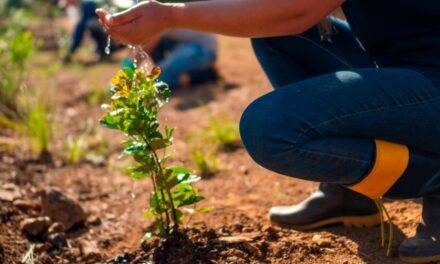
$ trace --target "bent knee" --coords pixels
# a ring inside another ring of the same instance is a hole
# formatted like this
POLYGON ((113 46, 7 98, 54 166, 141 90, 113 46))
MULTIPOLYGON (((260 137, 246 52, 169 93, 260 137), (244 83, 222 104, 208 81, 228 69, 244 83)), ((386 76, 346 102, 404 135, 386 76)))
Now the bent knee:
POLYGON ((262 97, 253 102, 247 107, 242 116, 240 122, 240 132, 243 143, 247 151, 253 160, 265 168, 276 171, 277 170, 276 165, 278 160, 288 152, 292 153, 296 146, 290 139, 294 130, 291 130, 284 125, 288 122, 281 111, 277 106, 266 102, 265 97, 262 97))

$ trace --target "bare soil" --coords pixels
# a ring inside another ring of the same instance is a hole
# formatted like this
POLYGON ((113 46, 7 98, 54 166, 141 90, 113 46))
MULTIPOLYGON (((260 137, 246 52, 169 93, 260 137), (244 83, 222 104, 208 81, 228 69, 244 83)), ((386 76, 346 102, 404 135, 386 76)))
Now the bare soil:
MULTIPOLYGON (((98 105, 87 104, 84 99, 94 86, 105 88, 119 67, 119 62, 91 65, 84 65, 78 62, 67 66, 58 65, 59 57, 53 50, 38 53, 34 67, 54 71, 46 78, 32 77, 32 84, 46 87, 55 106, 56 136, 51 151, 52 159, 39 159, 19 143, 15 147, 3 149, 0 155, 0 191, 11 192, 11 188, 18 188, 17 196, 30 202, 39 202, 38 191, 49 186, 57 187, 76 199, 90 215, 85 224, 77 226, 67 233, 68 246, 61 248, 45 248, 44 242, 23 234, 19 227, 20 220, 42 214, 38 209, 22 210, 10 201, 0 200, 0 263, 20 263, 26 253, 31 253, 34 263, 147 263, 153 260, 158 263, 398 263, 397 246, 408 236, 413 235, 420 215, 420 203, 416 201, 387 201, 386 205, 397 227, 393 244, 394 254, 390 257, 385 257, 385 251, 380 245, 380 227, 357 229, 334 226, 312 232, 303 232, 271 226, 265 215, 271 206, 294 204, 305 198, 316 189, 316 184, 275 174, 260 167, 252 161, 243 148, 218 154, 223 169, 211 178, 203 180, 198 185, 205 198, 201 205, 215 207, 212 213, 195 216, 184 233, 166 240, 150 239, 142 246, 140 242, 151 222, 142 218, 142 211, 147 205, 147 198, 151 188, 149 182, 133 181, 120 171, 127 162, 117 160, 120 150, 120 134, 100 127, 98 121, 103 112, 98 105), (109 150, 103 164, 96 165, 86 161, 70 166, 64 160, 65 151, 63 144, 68 134, 78 135, 82 123, 89 118, 94 122, 96 129, 109 143, 109 150)), ((218 82, 179 90, 173 93, 171 102, 161 112, 162 121, 176 128, 173 163, 193 167, 190 158, 190 147, 185 139, 187 133, 209 122, 206 110, 214 115, 227 114, 237 122, 246 106, 256 98, 270 91, 270 85, 254 57, 248 40, 221 37, 218 68, 224 80, 218 82)), ((20 142, 18 136, 5 128, 0 128, 0 137, 12 138, 13 142, 20 142)), ((80 54, 77 59, 83 60, 80 54)))

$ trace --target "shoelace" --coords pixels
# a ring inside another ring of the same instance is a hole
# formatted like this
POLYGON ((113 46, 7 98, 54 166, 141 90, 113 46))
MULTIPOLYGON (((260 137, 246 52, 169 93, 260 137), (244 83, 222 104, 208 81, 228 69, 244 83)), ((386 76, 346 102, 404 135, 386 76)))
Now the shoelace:
POLYGON ((389 235, 387 249, 386 255, 391 257, 392 249, 393 236, 394 228, 394 224, 391 219, 389 214, 381 199, 382 198, 379 198, 374 200, 379 210, 381 223, 381 243, 382 247, 385 247, 385 224, 384 213, 389 223, 389 235))

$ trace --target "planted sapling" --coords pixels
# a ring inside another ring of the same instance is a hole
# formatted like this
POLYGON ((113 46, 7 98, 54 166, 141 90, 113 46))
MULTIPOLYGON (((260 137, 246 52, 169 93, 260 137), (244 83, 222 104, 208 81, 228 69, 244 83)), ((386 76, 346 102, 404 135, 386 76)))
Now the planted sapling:
POLYGON ((133 179, 151 178, 153 189, 150 195, 149 204, 150 208, 144 212, 145 218, 155 218, 152 232, 146 235, 157 235, 164 237, 178 231, 184 220, 184 213, 192 214, 206 211, 206 209, 195 210, 195 204, 203 199, 197 188, 193 187, 192 183, 199 181, 200 177, 192 175, 191 171, 183 167, 167 166, 168 157, 165 150, 171 146, 174 129, 166 127, 161 128, 157 115, 160 109, 168 100, 170 91, 164 82, 155 82, 160 73, 160 68, 154 67, 150 74, 128 68, 122 70, 113 78, 111 92, 111 105, 102 105, 108 111, 101 121, 101 124, 109 128, 123 131, 127 138, 122 143, 125 147, 122 156, 129 155, 133 158, 136 164, 126 170, 128 174, 133 179), (191 205, 194 208, 186 208, 191 205))

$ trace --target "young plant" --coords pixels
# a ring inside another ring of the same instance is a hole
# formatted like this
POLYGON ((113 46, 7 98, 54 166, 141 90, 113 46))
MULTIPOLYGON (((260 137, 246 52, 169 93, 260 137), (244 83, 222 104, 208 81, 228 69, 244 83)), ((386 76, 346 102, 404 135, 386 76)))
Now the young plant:
POLYGON ((41 155, 49 153, 49 145, 52 135, 52 126, 50 118, 50 112, 48 106, 44 104, 38 95, 34 103, 28 102, 27 104, 24 123, 23 125, 25 133, 30 140, 31 141, 31 145, 35 152, 41 155))
POLYGON ((30 57, 34 54, 40 44, 36 42, 33 36, 29 31, 25 31, 22 22, 24 19, 21 12, 15 12, 8 21, 8 27, 0 27, 0 111, 9 117, 14 117, 17 110, 17 98, 24 84, 28 70, 28 65, 30 57))
MULTIPOLYGON (((193 206, 204 198, 192 184, 200 180, 200 177, 195 176, 186 168, 174 166, 167 166, 168 157, 165 150, 172 145, 172 136, 174 130, 167 127, 161 128, 157 116, 160 109, 168 100, 170 91, 164 82, 154 82, 160 73, 160 69, 155 67, 150 75, 145 74, 139 70, 132 71, 129 67, 121 71, 113 78, 111 92, 111 105, 102 105, 108 111, 102 119, 101 124, 109 128, 122 131, 128 138, 121 143, 126 147, 121 155, 130 155, 137 164, 126 171, 132 179, 138 179, 151 178, 153 189, 149 201, 150 208, 144 212, 145 218, 155 218, 152 232, 146 235, 157 235, 165 237, 179 230, 179 226, 183 224, 185 212, 194 212, 185 207, 193 206)), ((206 210, 199 209, 199 213, 206 210)))
POLYGON ((197 172, 201 175, 205 177, 208 177, 214 175, 219 169, 219 160, 215 157, 215 153, 212 153, 212 151, 204 151, 204 150, 200 148, 201 149, 194 149, 191 154, 192 161, 193 161, 197 168, 197 172))
POLYGON ((83 159, 87 152, 87 143, 84 137, 82 136, 74 137, 70 134, 67 138, 67 143, 66 147, 67 153, 67 161, 69 164, 73 164, 77 163, 83 159))
POLYGON ((215 144, 219 146, 220 149, 227 150, 234 150, 242 145, 238 127, 237 123, 233 122, 226 116, 219 118, 214 117, 216 116, 210 116, 210 126, 207 132, 210 138, 215 144))
POLYGON ((78 135, 74 136, 70 134, 67 136, 66 147, 66 153, 65 157, 67 162, 70 164, 75 164, 82 161, 87 161, 92 163, 96 165, 101 165, 104 161, 104 157, 108 151, 108 143, 106 139, 95 129, 92 119, 88 119, 87 121, 81 124, 81 129, 78 135))

